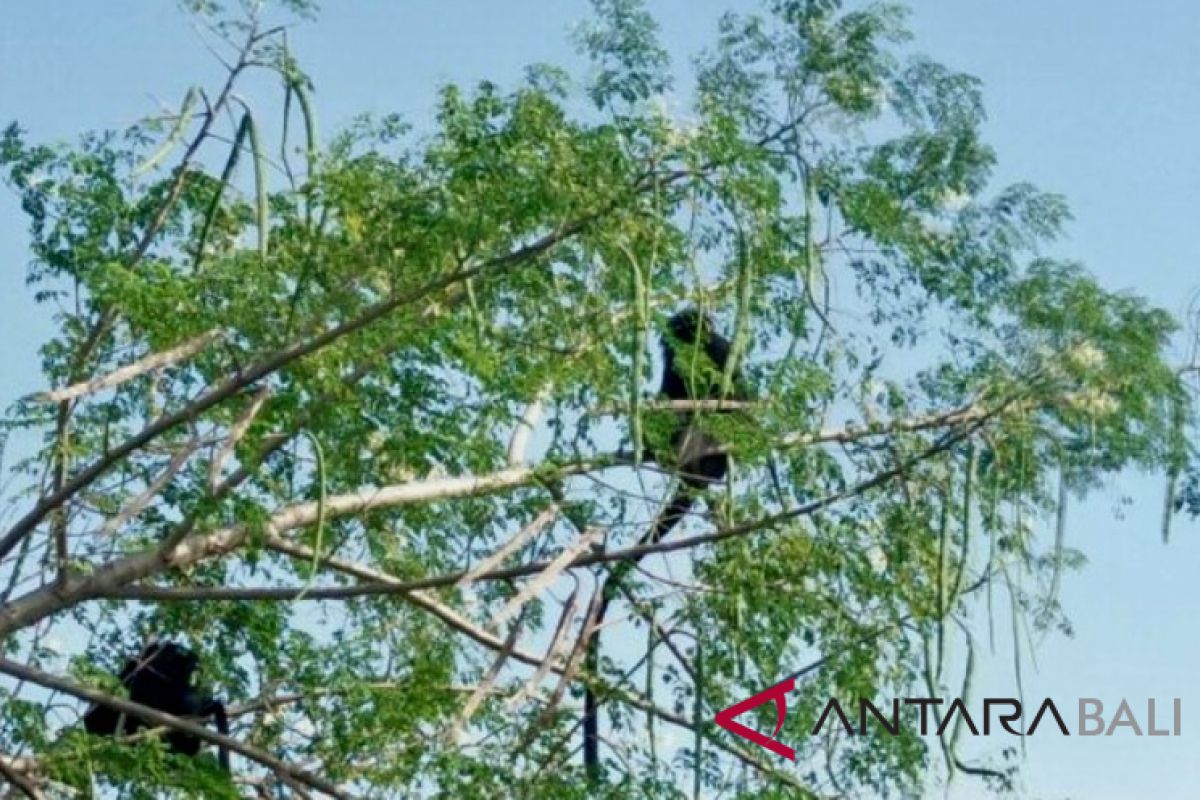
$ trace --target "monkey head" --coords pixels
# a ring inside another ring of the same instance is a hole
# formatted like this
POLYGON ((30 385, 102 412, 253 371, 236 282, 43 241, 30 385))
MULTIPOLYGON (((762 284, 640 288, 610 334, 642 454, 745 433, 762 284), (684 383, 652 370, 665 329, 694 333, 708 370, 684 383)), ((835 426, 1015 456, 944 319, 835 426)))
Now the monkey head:
POLYGON ((191 650, 173 642, 156 641, 146 646, 137 660, 139 669, 150 672, 158 679, 177 685, 188 685, 198 665, 198 658, 191 650))
POLYGON ((698 341, 701 331, 711 332, 715 330, 714 322, 710 316, 701 312, 695 308, 687 308, 675 314, 668 322, 667 328, 671 335, 680 343, 691 344, 698 341))

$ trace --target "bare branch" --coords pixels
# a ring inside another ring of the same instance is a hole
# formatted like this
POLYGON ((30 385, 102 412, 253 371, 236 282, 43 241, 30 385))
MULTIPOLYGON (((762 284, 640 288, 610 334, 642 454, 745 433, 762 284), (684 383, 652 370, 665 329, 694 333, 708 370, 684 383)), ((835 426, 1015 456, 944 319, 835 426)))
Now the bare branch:
POLYGON ((154 498, 158 496, 202 443, 199 439, 193 439, 175 453, 164 470, 136 497, 120 510, 118 514, 105 521, 101 529, 102 535, 112 535, 143 510, 154 498))
POLYGON ((505 706, 506 710, 513 711, 527 698, 537 691, 547 673, 562 661, 567 640, 565 635, 578 608, 578 586, 575 587, 565 603, 543 660, 537 667, 534 673, 525 683, 519 691, 508 700, 505 706))
POLYGON ((532 521, 497 550, 482 561, 466 574, 455 584, 455 588, 460 590, 466 587, 475 580, 477 576, 484 574, 500 565, 506 559, 553 522, 560 512, 560 506, 556 503, 552 503, 532 521))
POLYGON ((134 379, 142 375, 177 363, 193 356, 224 335, 219 329, 213 329, 165 351, 150 354, 132 363, 117 369, 107 374, 63 388, 34 395, 33 399, 39 402, 48 403, 67 401, 115 387, 134 379))
POLYGON ((557 707, 567 687, 579 672, 589 639, 594 633, 596 623, 603 600, 601 589, 597 587, 593 593, 578 636, 561 674, 561 678, 552 693, 548 702, 515 749, 518 752, 522 751, 536 735, 543 722, 557 707))
POLYGON ((535 579, 526 585, 495 614, 488 627, 497 628, 519 611, 532 599, 569 567, 579 554, 590 548, 603 532, 601 528, 592 528, 585 531, 546 566, 535 579))
POLYGON ((208 485, 210 494, 215 494, 220 484, 220 472, 225 462, 229 457, 238 443, 244 436, 253 421, 265 403, 270 393, 270 388, 264 385, 255 393, 249 405, 239 416, 231 428, 228 436, 209 465, 208 485))
POLYGON ((518 619, 513 624, 504 643, 503 649, 498 653, 475 691, 470 696, 444 738, 445 742, 452 746, 456 744, 463 728, 468 724, 471 718, 487 696, 490 694, 501 669, 511 655, 514 649, 522 627, 522 620, 518 619))
POLYGON ((507 463, 511 466, 518 466, 524 463, 529 440, 542 413, 545 400, 549 393, 548 385, 540 391, 535 399, 527 405, 513 432, 507 451, 507 463))
MULTIPOLYGON (((429 479, 376 488, 367 488, 351 493, 325 498, 324 511, 327 518, 360 514, 374 510, 451 498, 485 494, 524 484, 532 478, 533 469, 523 467, 504 469, 488 475, 429 479)), ((276 533, 301 527, 316 522, 320 504, 314 501, 291 506, 271 516, 270 528, 276 533)))

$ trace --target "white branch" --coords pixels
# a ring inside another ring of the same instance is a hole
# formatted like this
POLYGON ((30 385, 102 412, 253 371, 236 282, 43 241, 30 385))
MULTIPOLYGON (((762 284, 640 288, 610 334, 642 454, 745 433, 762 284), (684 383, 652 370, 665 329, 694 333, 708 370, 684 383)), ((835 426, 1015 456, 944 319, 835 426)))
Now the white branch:
POLYGON ((201 440, 193 439, 175 453, 164 470, 136 497, 113 517, 105 521, 100 531, 101 535, 112 535, 147 506, 165 487, 175 476, 201 444, 201 440))
POLYGON ((587 528, 575 542, 566 548, 514 597, 493 617, 488 627, 497 628, 518 612, 530 599, 538 594, 558 577, 579 555, 590 547, 601 536, 602 528, 587 528))
POLYGON ((515 552, 529 540, 540 532, 556 518, 560 510, 558 504, 554 502, 526 526, 491 555, 486 558, 456 582, 454 588, 459 591, 472 583, 481 575, 488 572, 497 567, 508 557, 515 552))
POLYGON ((456 720, 447 732, 444 741, 450 745, 456 744, 462 731, 486 698, 490 694, 501 669, 507 661, 515 647, 521 628, 521 620, 517 620, 513 625, 504 643, 503 649, 498 653, 478 686, 465 703, 456 720))
MULTIPOLYGON (((520 485, 531 479, 535 471, 527 467, 503 469, 488 475, 428 479, 376 488, 364 488, 350 493, 328 497, 324 503, 324 512, 328 518, 359 514, 374 510, 487 493, 520 485)), ((273 515, 269 524, 270 531, 277 533, 311 524, 316 521, 321 504, 313 501, 287 507, 273 515)))
POLYGON ((546 650, 546 654, 532 676, 527 680, 520 690, 506 702, 505 709, 511 712, 535 692, 551 669, 560 664, 564 664, 565 654, 568 644, 566 634, 578 609, 578 587, 576 587, 568 598, 561 613, 553 636, 546 650))
POLYGON ((102 376, 59 389, 34 395, 34 400, 47 403, 54 403, 73 399, 117 386, 144 374, 188 359, 225 334, 221 330, 213 329, 170 349, 151 354, 102 376))
POLYGON ((245 434, 253 420, 261 409, 270 393, 269 386, 263 385, 255 394, 251 402, 234 423, 227 438, 220 448, 209 466, 208 483, 210 493, 215 494, 219 484, 220 472, 225 462, 232 453, 237 444, 245 434))
POLYGON ((544 403, 549 393, 549 386, 542 389, 535 398, 526 407, 513 432, 507 451, 507 461, 510 466, 519 466, 524 463, 529 440, 542 414, 544 403))

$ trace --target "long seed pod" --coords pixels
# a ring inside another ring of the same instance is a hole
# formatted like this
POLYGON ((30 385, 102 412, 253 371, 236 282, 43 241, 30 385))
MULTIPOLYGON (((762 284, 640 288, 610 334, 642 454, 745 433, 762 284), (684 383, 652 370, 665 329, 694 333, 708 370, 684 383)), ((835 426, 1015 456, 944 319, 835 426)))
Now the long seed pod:
POLYGON ((961 550, 957 561, 952 596, 955 600, 962 594, 965 578, 966 570, 971 554, 970 548, 972 536, 971 512, 974 501, 975 482, 978 465, 978 453, 972 440, 968 446, 967 463, 963 486, 962 505, 962 535, 961 550))
POLYGON ((290 53, 287 33, 285 30, 282 36, 282 66, 280 70, 284 92, 283 108, 281 114, 280 161, 287 176, 290 187, 294 191, 296 187, 295 177, 288 156, 288 143, 290 136, 290 125, 291 111, 294 92, 292 75, 295 68, 290 53))
POLYGON ((305 129, 306 141, 306 179, 309 191, 305 195, 305 228, 312 233, 314 228, 313 211, 314 198, 312 193, 313 181, 317 173, 318 141, 317 121, 308 90, 307 80, 302 75, 293 71, 288 78, 291 90, 295 95, 300 107, 305 129))
POLYGON ((949 498, 947 493, 943 492, 941 497, 939 521, 938 554, 936 586, 937 603, 936 626, 936 662, 934 668, 934 675, 937 680, 941 679, 946 657, 946 620, 951 607, 947 597, 949 523, 949 498))
POLYGON ((698 800, 701 796, 703 769, 703 756, 705 721, 703 710, 703 688, 704 674, 703 653, 701 643, 697 640, 695 649, 694 668, 695 673, 694 690, 693 724, 694 728, 693 757, 693 799, 698 800))
POLYGON ((1056 515, 1054 548, 1053 569, 1050 588, 1046 600, 1047 607, 1056 602, 1060 591, 1061 579, 1063 568, 1063 558, 1068 508, 1067 468, 1065 462, 1060 467, 1060 471, 1056 515))
POLYGON ((304 587, 296 597, 296 601, 300 601, 311 588, 315 580, 319 567, 326 517, 327 480, 325 460, 322 448, 318 439, 310 432, 304 430, 304 436, 308 438, 313 448, 316 461, 317 475, 317 487, 318 491, 316 529, 313 550, 313 559, 308 579, 304 587))
POLYGON ((650 761, 653 770, 657 772, 658 763, 657 752, 656 735, 654 723, 655 717, 652 710, 654 703, 654 686, 655 676, 654 653, 656 645, 656 624, 653 610, 652 609, 648 627, 647 653, 645 671, 645 687, 644 692, 649 704, 646 714, 646 725, 649 747, 650 761))
POLYGON ((266 155, 263 149, 257 126, 248 107, 245 117, 248 123, 249 136, 254 160, 254 169, 256 193, 256 201, 259 257, 264 260, 267 256, 269 235, 269 209, 266 161, 266 155))
POLYGON ((631 428, 635 466, 641 463, 644 438, 641 399, 641 384, 647 340, 648 316, 648 308, 645 276, 638 260, 630 251, 626 250, 626 254, 630 263, 635 317, 635 330, 632 345, 632 377, 630 389, 631 428))
MULTIPOLYGON (((964 704, 970 705, 972 695, 973 681, 975 674, 975 651, 974 640, 969 631, 963 631, 967 647, 966 663, 964 671, 963 681, 959 695, 964 704)), ((959 714, 956 718, 950 735, 949 748, 952 754, 957 755, 957 749, 965 718, 963 714, 959 714)))
POLYGON ((317 121, 306 82, 301 76, 292 78, 291 88, 295 93, 300 106, 305 126, 306 138, 306 151, 308 174, 310 180, 317 170, 318 142, 318 132, 317 121))
POLYGON ((159 148, 131 172, 132 177, 137 177, 155 168, 171 152, 181 139, 191 121, 198 94, 196 87, 192 86, 188 90, 183 99, 179 113, 167 137, 159 148))
POLYGON ((1172 398, 1171 405, 1167 478, 1162 516, 1161 529, 1162 540, 1164 544, 1169 542, 1172 516, 1176 507, 1178 478, 1186 462, 1186 441, 1184 437, 1185 411, 1183 396, 1177 394, 1172 398))
POLYGON ((231 148, 216 189, 206 214, 204 224, 197 245, 193 270, 198 271, 201 264, 212 226, 222 198, 239 160, 243 145, 250 131, 248 114, 242 118, 235 134, 231 148))
POLYGON ((723 397, 728 396, 731 390, 734 373, 740 363, 742 355, 746 348, 749 334, 751 308, 751 298, 754 274, 747 242, 739 226, 737 241, 739 262, 737 280, 738 294, 735 321, 729 356, 721 377, 721 392, 723 397))

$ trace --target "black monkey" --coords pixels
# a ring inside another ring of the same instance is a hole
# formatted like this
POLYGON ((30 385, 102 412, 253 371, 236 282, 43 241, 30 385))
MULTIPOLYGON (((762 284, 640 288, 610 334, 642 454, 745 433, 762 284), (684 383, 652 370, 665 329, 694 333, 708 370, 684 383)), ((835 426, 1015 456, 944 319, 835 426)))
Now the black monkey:
MULTIPOLYGON (((731 343, 716 332, 712 319, 692 308, 674 315, 668 323, 670 337, 663 340, 664 370, 661 393, 671 400, 717 400, 722 398, 722 383, 731 354, 731 343), (682 353, 676 347, 681 344, 687 347, 682 353)), ((719 442, 695 424, 696 411, 679 411, 671 440, 671 450, 678 466, 681 485, 641 544, 654 543, 664 537, 686 514, 694 503, 697 491, 724 478, 728 470, 728 456, 721 450, 719 442)), ((745 401, 748 397, 740 369, 734 367, 731 376, 728 400, 745 401)))
MULTIPOLYGON (((661 394, 671 400, 716 400, 722 398, 722 385, 731 354, 731 343, 718 333, 711 318, 695 309, 687 309, 676 314, 669 320, 662 344, 664 365, 661 394)), ((659 463, 675 461, 681 482, 651 527, 637 545, 655 544, 668 534, 691 510, 699 491, 724 478, 728 470, 728 457, 716 439, 696 424, 697 411, 676 411, 676 423, 670 439, 670 453, 652 454, 659 463)), ((583 761, 589 780, 599 777, 598 703, 595 692, 590 688, 585 691, 583 724, 583 761)), ((638 564, 637 559, 616 565, 601 587, 601 604, 594 623, 596 630, 602 625, 609 605, 618 592, 622 578, 638 564)), ((730 389, 725 399, 744 400, 748 397, 740 370, 735 367, 730 376, 730 389)), ((596 631, 588 643, 586 662, 589 674, 596 675, 599 667, 599 635, 596 631)))
MULTIPOLYGON (((197 656, 187 648, 172 642, 155 642, 146 646, 138 657, 127 660, 118 677, 128 689, 130 700, 166 713, 182 717, 204 719, 213 718, 220 733, 228 736, 228 722, 224 705, 210 695, 203 694, 192 685, 192 677, 198 665, 197 656)), ((105 736, 125 735, 153 726, 134 716, 128 716, 109 706, 95 704, 84 714, 84 727, 90 734, 105 736)), ((171 752, 192 756, 198 753, 202 742, 197 737, 177 730, 170 730, 164 735, 171 752)), ((219 747, 219 762, 222 769, 229 772, 229 758, 226 748, 219 747)))

